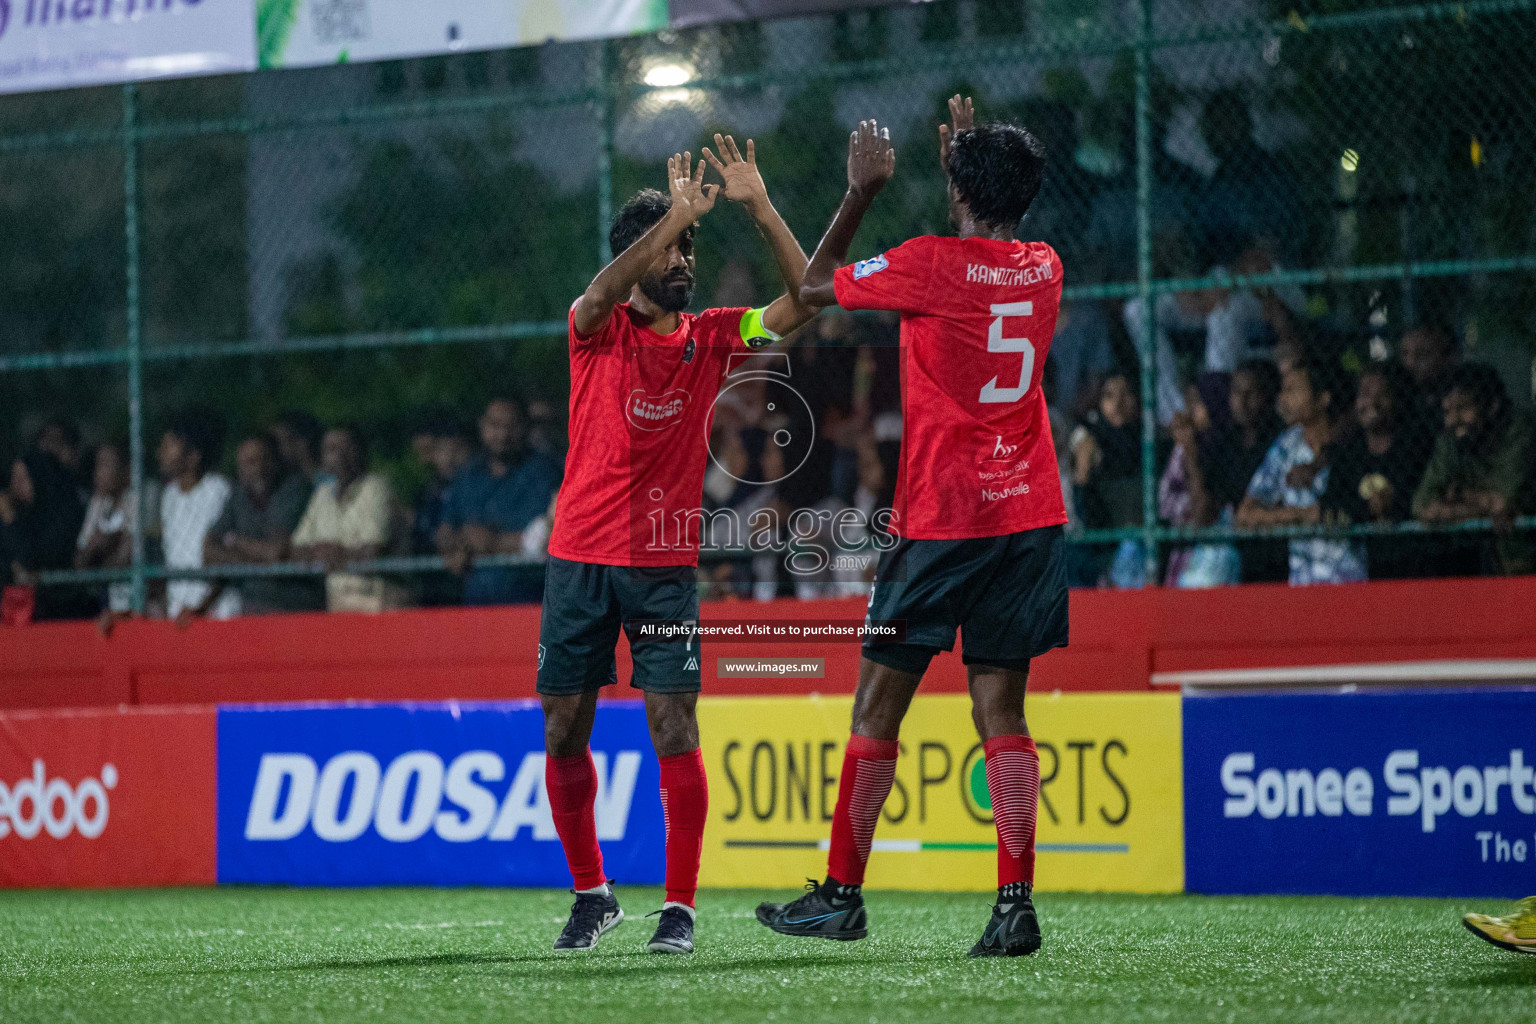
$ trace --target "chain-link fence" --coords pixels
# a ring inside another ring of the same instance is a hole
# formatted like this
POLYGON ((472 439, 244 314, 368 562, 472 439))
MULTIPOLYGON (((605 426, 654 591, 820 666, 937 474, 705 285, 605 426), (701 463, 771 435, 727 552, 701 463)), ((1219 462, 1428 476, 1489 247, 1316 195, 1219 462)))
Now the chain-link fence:
MULTIPOLYGON (((1522 56, 1536 36, 1536 0, 1433 4, 1007 0, 939 0, 809 19, 739 24, 615 41, 0 98, 0 397, 0 446, 18 449, 54 413, 95 426, 84 442, 121 440, 131 493, 150 488, 166 418, 190 406, 218 408, 232 442, 299 408, 326 422, 361 421, 375 437, 374 462, 401 493, 421 486, 425 469, 407 454, 420 409, 475 409, 504 391, 563 410, 565 309, 606 259, 611 213, 636 188, 659 183, 666 156, 725 131, 753 139, 774 201, 808 249, 841 196, 848 125, 869 116, 891 126, 902 163, 854 243, 861 255, 947 226, 935 133, 948 93, 974 93, 982 116, 1027 124, 1048 147, 1047 181, 1025 228, 1058 248, 1067 271, 1066 301, 1046 376, 1074 518, 1078 583, 1352 578, 1418 572, 1527 568, 1519 537, 1532 526, 1528 479, 1500 504, 1486 466, 1521 448, 1536 316, 1536 64, 1522 56), (1509 416, 1499 420, 1481 389, 1474 442, 1437 437, 1457 361, 1491 362, 1500 372, 1509 416)), ((826 399, 834 417, 864 419, 850 450, 894 443, 895 373, 877 350, 894 345, 894 325, 827 315, 810 329, 835 353, 810 372, 850 393, 826 399)), ((765 301, 779 287, 771 259, 740 210, 722 208, 700 225, 700 296, 724 303, 765 301)), ((138 518, 132 542, 84 576, 50 564, 41 579, 52 586, 129 580, 139 608, 151 582, 169 575, 315 575, 312 564, 165 569, 153 511, 138 518)), ((386 544, 373 570, 411 576, 442 566, 429 550, 386 544)))

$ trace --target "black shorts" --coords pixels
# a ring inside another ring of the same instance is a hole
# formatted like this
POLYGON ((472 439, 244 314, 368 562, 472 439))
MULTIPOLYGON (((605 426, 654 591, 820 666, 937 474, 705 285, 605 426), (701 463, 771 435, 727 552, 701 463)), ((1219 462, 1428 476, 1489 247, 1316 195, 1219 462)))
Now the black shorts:
POLYGON ((685 623, 695 629, 698 619, 698 596, 695 569, 690 566, 648 567, 607 566, 549 557, 542 606, 538 657, 537 692, 552 696, 574 695, 617 682, 615 651, 621 625, 629 635, 633 665, 631 686, 650 692, 698 692, 701 688, 701 654, 697 636, 683 635, 668 639, 648 639, 638 635, 642 623, 685 623))
POLYGON ((953 650, 957 629, 962 632, 964 663, 1027 670, 1031 658, 1068 643, 1068 591, 1062 526, 1054 526, 995 537, 954 540, 901 540, 881 557, 869 604, 869 621, 905 621, 905 635, 903 643, 864 642, 863 655, 872 661, 919 675, 939 650, 953 650))

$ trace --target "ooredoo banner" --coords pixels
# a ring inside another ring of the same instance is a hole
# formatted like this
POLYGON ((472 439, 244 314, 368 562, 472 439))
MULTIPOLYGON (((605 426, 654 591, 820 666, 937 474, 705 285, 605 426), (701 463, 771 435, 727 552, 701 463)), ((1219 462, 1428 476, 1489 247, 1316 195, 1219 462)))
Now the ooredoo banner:
MULTIPOLYGON (((1037 842, 1037 884, 1041 890, 1176 892, 1183 886, 1179 697, 1172 694, 1032 694, 1025 711, 1042 760, 1037 842)), ((711 793, 701 885, 799 887, 807 877, 821 877, 850 720, 851 697, 707 698, 699 703, 701 734, 711 793)), ((982 753, 966 695, 917 696, 903 726, 896 780, 876 831, 868 877, 870 887, 922 890, 992 890, 996 884, 996 843, 982 753)))
POLYGON ((1190 891, 1229 894, 1277 893, 1511 898, 1531 892, 1536 881, 1536 689, 1510 687, 1499 690, 1250 695, 1187 698, 1184 703, 1187 881, 1190 891))
POLYGON ((215 881, 215 711, 211 708, 163 708, 0 714, 0 887, 92 887, 209 884, 215 881))
POLYGON ((158 78, 247 71, 256 68, 255 0, 0 0, 0 93, 52 89, 158 78))
MULTIPOLYGON (((544 784, 543 716, 535 701, 480 704, 224 707, 218 713, 218 881, 310 885, 479 885, 568 886, 571 880, 555 829, 544 784)), ((591 744, 598 777, 596 823, 609 875, 635 885, 660 883, 664 868, 664 834, 658 787, 659 768, 651 747, 643 707, 639 702, 614 702, 599 709, 591 744)))

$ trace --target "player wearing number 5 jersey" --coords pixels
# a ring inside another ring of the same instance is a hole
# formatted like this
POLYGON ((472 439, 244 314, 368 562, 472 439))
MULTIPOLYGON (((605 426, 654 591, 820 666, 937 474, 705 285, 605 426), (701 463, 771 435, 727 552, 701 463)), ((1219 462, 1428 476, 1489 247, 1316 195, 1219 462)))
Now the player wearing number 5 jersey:
POLYGON ((870 603, 870 619, 905 621, 902 643, 866 643, 830 842, 828 877, 791 903, 760 905, 758 920, 781 934, 855 940, 867 934, 861 886, 881 808, 893 784, 901 723, 931 658, 961 639, 998 839, 998 896, 991 920, 971 956, 1024 955, 1039 949, 1040 933, 1032 899, 1039 760, 1024 721, 1023 704, 1030 659, 1067 642, 1067 598, 1061 532, 1067 520, 1040 382, 1063 288, 1061 262, 1049 244, 1019 241, 1015 231, 1042 183, 1043 150, 1028 132, 1012 125, 973 126, 970 100, 951 99, 952 126, 939 128, 955 237, 917 237, 881 255, 838 269, 865 210, 895 169, 888 133, 865 121, 850 139, 847 195, 807 269, 799 297, 803 305, 901 312, 903 440, 891 528, 901 539, 881 557, 870 603))

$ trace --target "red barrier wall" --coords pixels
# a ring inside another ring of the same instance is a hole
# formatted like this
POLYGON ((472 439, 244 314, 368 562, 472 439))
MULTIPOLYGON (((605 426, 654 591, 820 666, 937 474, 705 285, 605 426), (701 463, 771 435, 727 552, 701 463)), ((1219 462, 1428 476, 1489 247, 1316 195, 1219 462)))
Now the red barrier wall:
MULTIPOLYGON (((279 701, 305 699, 483 699, 532 697, 537 659, 538 608, 427 610, 380 615, 307 615, 196 623, 184 631, 164 622, 126 622, 108 639, 84 622, 0 629, 0 708, 279 701)), ((1471 658, 1536 658, 1536 576, 1523 578, 1387 582, 1334 587, 1249 586, 1208 591, 1075 591, 1072 595, 1072 647, 1039 658, 1032 683, 1035 690, 1146 689, 1153 671, 1471 658)), ((707 643, 704 667, 706 692, 718 694, 850 692, 857 678, 858 648, 854 643, 707 643), (719 680, 714 658, 728 655, 825 657, 827 678, 820 680, 719 680)), ((705 604, 704 621, 861 620, 865 602, 850 601, 705 604)), ((961 659, 953 654, 936 659, 925 687, 937 693, 965 688, 961 659)), ((621 678, 627 678, 627 651, 620 644, 621 678)))

